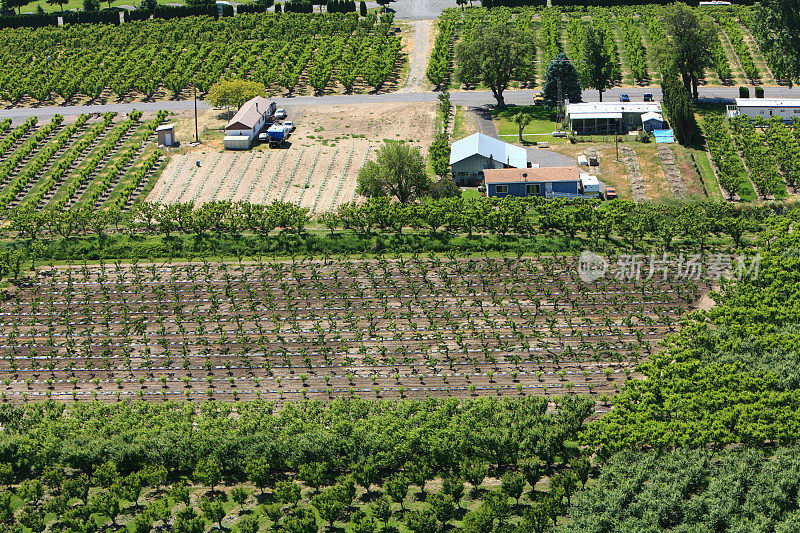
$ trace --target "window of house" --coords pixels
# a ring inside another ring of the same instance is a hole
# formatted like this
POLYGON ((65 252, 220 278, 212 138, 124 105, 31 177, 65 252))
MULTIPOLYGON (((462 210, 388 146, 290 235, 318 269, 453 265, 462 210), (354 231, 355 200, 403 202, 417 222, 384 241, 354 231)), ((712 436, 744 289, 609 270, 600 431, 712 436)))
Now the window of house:
POLYGON ((496 188, 496 193, 507 193, 508 191, 508 186, 506 185, 497 185, 496 188))
POLYGON ((794 109, 794 113, 796 114, 800 114, 800 109, 794 109))
POLYGON ((526 187, 526 194, 531 195, 536 195, 540 194, 540 184, 527 184, 526 187))

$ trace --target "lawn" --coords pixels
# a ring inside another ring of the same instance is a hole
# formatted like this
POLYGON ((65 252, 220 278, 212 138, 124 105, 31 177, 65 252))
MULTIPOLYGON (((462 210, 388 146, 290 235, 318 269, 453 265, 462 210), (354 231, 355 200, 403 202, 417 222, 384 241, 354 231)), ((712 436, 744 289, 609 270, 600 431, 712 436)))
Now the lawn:
MULTIPOLYGON (((39 5, 46 12, 59 13, 62 11, 62 7, 57 4, 53 5, 48 4, 45 0, 37 0, 29 3, 22 7, 21 13, 34 13, 39 5)), ((83 9, 83 0, 68 0, 63 5, 63 10, 74 11, 83 9)), ((110 7, 124 9, 122 6, 131 6, 135 7, 141 0, 115 0, 110 3, 110 7)), ((185 4, 185 0, 159 0, 159 4, 185 4)), ((101 10, 109 7, 109 1, 100 1, 101 10)))
POLYGON ((552 120, 555 116, 555 109, 544 105, 532 106, 509 106, 503 109, 493 108, 491 112, 499 137, 503 140, 510 142, 518 142, 518 126, 511 120, 514 115, 521 112, 531 115, 533 119, 523 130, 523 139, 527 142, 539 142, 546 141, 552 143, 564 143, 566 139, 552 137, 551 132, 560 129, 558 123, 552 120))

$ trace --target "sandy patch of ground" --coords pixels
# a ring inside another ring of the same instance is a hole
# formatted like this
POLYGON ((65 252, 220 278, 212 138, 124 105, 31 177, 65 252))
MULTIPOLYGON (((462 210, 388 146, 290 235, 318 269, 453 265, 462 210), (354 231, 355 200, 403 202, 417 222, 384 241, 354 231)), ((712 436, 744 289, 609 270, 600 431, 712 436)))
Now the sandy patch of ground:
MULTIPOLYGON (((339 205, 358 200, 356 189, 358 172, 386 139, 407 141, 420 148, 424 156, 432 140, 435 111, 434 103, 399 103, 378 105, 312 106, 301 109, 286 108, 290 118, 299 123, 286 148, 276 149, 257 145, 248 152, 221 151, 221 135, 217 138, 208 134, 227 121, 223 112, 209 111, 200 118, 204 144, 195 148, 183 149, 173 156, 148 197, 148 201, 161 203, 194 202, 199 204, 215 200, 248 201, 254 203, 268 203, 277 200, 295 203, 318 213, 334 209, 339 205)), ((194 136, 194 123, 191 115, 178 122, 175 133, 185 143, 194 136)))

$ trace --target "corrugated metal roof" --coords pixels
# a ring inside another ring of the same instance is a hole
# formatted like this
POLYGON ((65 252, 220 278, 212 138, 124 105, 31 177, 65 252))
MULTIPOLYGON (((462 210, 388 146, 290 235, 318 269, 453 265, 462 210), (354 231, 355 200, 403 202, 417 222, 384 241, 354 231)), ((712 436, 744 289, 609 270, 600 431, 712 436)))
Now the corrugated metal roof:
POLYGON ((664 121, 663 116, 659 113, 651 112, 647 112, 649 113, 644 113, 642 116, 642 121, 645 122, 651 120, 656 120, 662 122, 664 121))
POLYGON ((527 152, 525 148, 519 147, 488 136, 481 133, 476 133, 465 138, 455 142, 451 146, 450 163, 451 165, 477 154, 514 167, 523 168, 527 167, 527 152))
POLYGON ((579 113, 573 113, 569 115, 569 118, 573 120, 578 119, 622 119, 622 112, 581 112, 579 113))
POLYGON ((736 98, 735 100, 737 107, 790 107, 788 108, 800 107, 800 99, 770 99, 750 98, 746 99, 740 98, 736 98))
POLYGON ((566 110, 568 117, 574 114, 593 113, 641 113, 654 112, 659 113, 662 111, 661 104, 657 102, 592 102, 590 103, 583 103, 567 104, 566 110))
POLYGON ((271 103, 268 99, 258 96, 243 104, 242 106, 228 123, 225 129, 241 129, 238 125, 242 125, 248 128, 253 128, 261 118, 264 113, 268 112, 271 103))
POLYGON ((525 183, 566 181, 578 181, 580 173, 578 167, 571 166, 567 167, 514 168, 504 169, 488 169, 484 170, 485 183, 490 184, 525 183))

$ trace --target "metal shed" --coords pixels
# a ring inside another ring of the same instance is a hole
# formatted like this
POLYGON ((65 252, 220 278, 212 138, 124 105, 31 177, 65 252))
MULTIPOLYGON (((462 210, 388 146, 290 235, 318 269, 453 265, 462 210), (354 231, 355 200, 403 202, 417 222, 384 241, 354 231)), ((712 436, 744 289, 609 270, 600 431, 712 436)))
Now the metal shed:
POLYGON ((175 123, 171 124, 167 124, 158 126, 155 130, 158 136, 158 144, 162 146, 168 147, 172 146, 177 145, 177 140, 175 137, 175 131, 174 133, 175 123))

